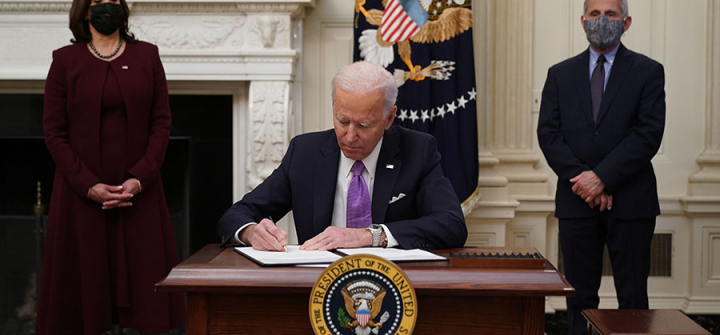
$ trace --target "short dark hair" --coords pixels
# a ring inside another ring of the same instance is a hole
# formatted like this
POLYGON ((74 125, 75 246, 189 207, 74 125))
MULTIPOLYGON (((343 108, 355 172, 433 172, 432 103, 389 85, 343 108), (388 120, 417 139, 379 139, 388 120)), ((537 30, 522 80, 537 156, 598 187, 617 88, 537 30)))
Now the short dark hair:
MULTIPOLYGON (((69 27, 72 32, 74 37, 71 41, 73 43, 85 43, 90 42, 92 37, 89 27, 89 21, 87 18, 91 0, 73 0, 73 1, 69 14, 69 27)), ((120 4, 123 8, 126 14, 124 19, 119 28, 121 38, 131 43, 133 43, 137 41, 133 34, 128 31, 129 8, 127 4, 126 0, 120 0, 120 4)))

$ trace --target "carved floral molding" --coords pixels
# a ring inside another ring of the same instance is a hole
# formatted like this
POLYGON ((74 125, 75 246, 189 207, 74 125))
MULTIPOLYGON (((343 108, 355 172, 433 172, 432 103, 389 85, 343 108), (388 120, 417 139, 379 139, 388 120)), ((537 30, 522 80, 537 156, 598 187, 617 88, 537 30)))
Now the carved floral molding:
MULTIPOLYGON (((287 14, 294 18, 301 17, 304 13, 304 8, 309 5, 313 6, 314 0, 298 1, 287 1, 290 3, 263 3, 259 0, 253 3, 240 0, 233 3, 221 2, 223 3, 213 3, 209 0, 207 3, 187 2, 180 0, 171 3, 163 2, 141 1, 128 0, 128 4, 133 14, 138 13, 221 13, 225 14, 232 13, 280 13, 287 14)), ((70 10, 71 4, 71 0, 43 1, 12 1, 2 0, 0 3, 0 13, 9 12, 38 12, 42 13, 53 12, 66 14, 70 10)))
POLYGON ((269 176, 280 163, 282 159, 288 136, 286 129, 287 125, 289 93, 289 83, 282 81, 265 82, 257 81, 250 84, 250 118, 252 132, 250 136, 250 156, 247 162, 248 190, 253 189, 269 176))
POLYGON ((245 23, 245 16, 235 16, 198 18, 189 20, 182 18, 184 20, 173 19, 166 17, 131 17, 131 28, 138 36, 150 41, 162 48, 178 50, 187 49, 211 49, 224 47, 234 49, 240 49, 243 45, 243 37, 239 31, 245 23))
POLYGON ((43 13, 54 12, 67 14, 70 10, 71 4, 70 2, 54 2, 50 3, 46 2, 18 1, 13 2, 0 2, 0 13, 34 12, 43 13))

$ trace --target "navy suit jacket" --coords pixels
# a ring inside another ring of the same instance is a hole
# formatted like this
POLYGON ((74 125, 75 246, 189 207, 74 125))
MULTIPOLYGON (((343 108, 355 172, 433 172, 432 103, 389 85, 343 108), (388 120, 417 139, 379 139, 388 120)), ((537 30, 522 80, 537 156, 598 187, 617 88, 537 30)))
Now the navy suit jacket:
MULTIPOLYGON (((372 222, 385 224, 401 246, 406 249, 415 248, 432 249, 462 247, 467 239, 467 231, 462 211, 450 181, 443 174, 436 142, 433 136, 393 125, 384 134, 375 174, 374 189, 371 201, 372 222), (407 195, 390 204, 391 198, 401 193, 407 195)), ((258 222, 267 217, 280 218, 292 209, 299 242, 303 243, 318 234, 331 225, 333 206, 341 151, 338 146, 335 131, 331 130, 299 135, 292 140, 280 166, 262 183, 230 208, 218 222, 218 232, 224 243, 230 239, 239 227, 249 222, 258 222)))
POLYGON ((664 130, 665 112, 664 70, 661 64, 643 55, 631 51, 620 44, 605 90, 596 123, 593 119, 591 105, 588 50, 549 69, 543 92, 537 133, 540 146, 550 166, 558 176, 556 199, 556 217, 561 218, 577 218, 597 215, 600 211, 591 208, 578 196, 572 192, 572 184, 569 180, 586 170, 593 170, 604 183, 606 192, 613 195, 613 208, 606 214, 621 219, 633 219, 653 217, 660 214, 655 176, 651 160, 659 148, 664 130))

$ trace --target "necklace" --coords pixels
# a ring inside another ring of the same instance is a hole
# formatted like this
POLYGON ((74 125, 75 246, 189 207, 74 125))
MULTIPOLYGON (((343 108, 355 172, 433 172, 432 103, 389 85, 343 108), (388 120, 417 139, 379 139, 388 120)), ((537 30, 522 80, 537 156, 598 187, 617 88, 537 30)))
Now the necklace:
POLYGON ((111 58, 116 55, 119 51, 122 45, 122 40, 120 37, 117 47, 111 54, 107 55, 102 55, 96 48, 92 42, 90 40, 89 44, 93 52, 99 57, 103 59, 107 59, 111 58))

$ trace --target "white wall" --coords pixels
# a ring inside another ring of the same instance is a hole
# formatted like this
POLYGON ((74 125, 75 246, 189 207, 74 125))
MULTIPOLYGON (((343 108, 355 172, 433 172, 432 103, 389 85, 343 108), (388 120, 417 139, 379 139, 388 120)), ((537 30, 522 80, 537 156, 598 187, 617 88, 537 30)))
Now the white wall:
POLYGON ((322 0, 317 3, 316 8, 307 10, 304 28, 303 63, 304 88, 303 101, 303 132, 317 131, 332 128, 332 108, 330 82, 337 71, 343 66, 352 62, 353 52, 353 38, 354 2, 347 0, 340 1, 322 0))

